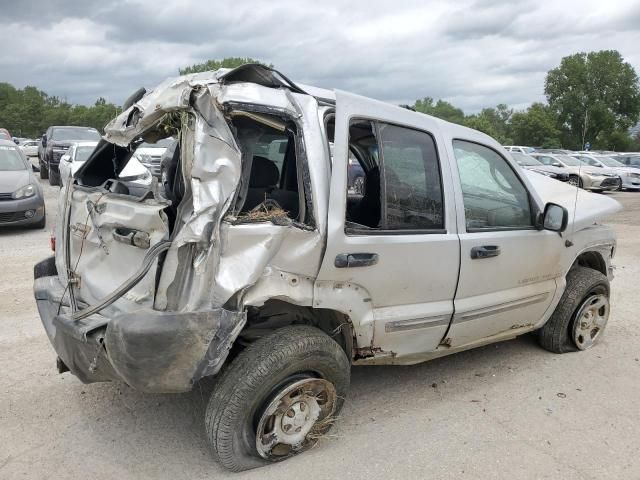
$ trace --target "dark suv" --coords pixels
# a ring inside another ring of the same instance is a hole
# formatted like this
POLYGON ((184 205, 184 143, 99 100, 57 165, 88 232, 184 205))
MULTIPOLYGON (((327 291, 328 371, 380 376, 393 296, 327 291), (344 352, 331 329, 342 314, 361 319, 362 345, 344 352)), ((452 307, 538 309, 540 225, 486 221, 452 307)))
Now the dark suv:
POLYGON ((60 178, 59 165, 60 159, 66 152, 73 143, 81 141, 99 141, 101 137, 99 132, 95 128, 72 126, 50 126, 42 137, 41 144, 39 151, 39 157, 40 175, 42 179, 49 179, 50 185, 60 185, 60 178))

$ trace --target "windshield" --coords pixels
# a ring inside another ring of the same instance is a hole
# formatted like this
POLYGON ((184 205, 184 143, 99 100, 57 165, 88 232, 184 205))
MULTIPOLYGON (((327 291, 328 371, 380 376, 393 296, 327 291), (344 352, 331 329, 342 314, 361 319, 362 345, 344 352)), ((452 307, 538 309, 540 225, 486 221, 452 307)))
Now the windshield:
POLYGON ((162 139, 155 143, 150 143, 144 142, 139 145, 138 148, 168 148, 172 143, 174 139, 171 137, 167 137, 169 138, 162 139))
POLYGON ((566 165, 571 166, 580 166, 589 165, 585 162, 584 162, 577 158, 566 155, 557 155, 557 157, 560 161, 566 165))
POLYGON ((87 160, 92 152, 94 151, 95 147, 96 146, 78 146, 76 148, 74 162, 83 162, 87 160))
POLYGON ((20 154, 16 148, 7 146, 0 146, 0 171, 15 171, 26 170, 27 167, 20 154))
POLYGON ((619 167, 624 166, 624 164, 613 158, 609 157, 596 157, 598 160, 608 167, 619 167))
POLYGON ((65 127, 63 128, 55 128, 52 133, 51 140, 55 141, 74 140, 100 140, 100 135, 98 131, 92 128, 76 127, 65 127))
POLYGON ((7 134, 4 132, 0 132, 0 139, 3 140, 11 140, 11 137, 7 134))
POLYGON ((519 152, 511 152, 512 157, 516 160, 517 163, 522 166, 540 166, 541 162, 530 156, 519 152))

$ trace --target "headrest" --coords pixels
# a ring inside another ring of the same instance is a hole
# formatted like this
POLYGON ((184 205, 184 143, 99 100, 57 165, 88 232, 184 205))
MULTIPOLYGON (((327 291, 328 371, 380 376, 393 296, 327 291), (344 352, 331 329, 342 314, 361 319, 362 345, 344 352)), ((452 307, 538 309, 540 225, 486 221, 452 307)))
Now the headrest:
POLYGON ((249 188, 261 188, 274 187, 278 185, 280 175, 276 164, 272 161, 264 157, 258 156, 254 156, 253 159, 250 177, 249 188))

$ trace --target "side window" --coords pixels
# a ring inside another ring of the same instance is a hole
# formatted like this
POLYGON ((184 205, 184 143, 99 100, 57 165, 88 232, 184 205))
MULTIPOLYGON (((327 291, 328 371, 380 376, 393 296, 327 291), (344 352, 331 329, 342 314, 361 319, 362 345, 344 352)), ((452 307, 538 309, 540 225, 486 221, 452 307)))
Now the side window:
POLYGON ((350 158, 348 164, 347 225, 353 227, 362 226, 383 231, 402 230, 440 230, 444 228, 443 199, 439 164, 435 143, 432 136, 424 132, 389 124, 360 120, 351 123, 349 135, 350 158), (355 180, 362 174, 362 187, 358 186, 355 180))
POLYGON ((467 231, 472 231, 508 228, 528 228, 533 226, 531 210, 528 192, 506 160, 493 150, 487 147, 475 143, 459 140, 454 140, 453 145, 462 188, 467 231))
POLYGON ((385 184, 386 229, 444 229, 443 210, 443 199, 439 163, 433 136, 423 132, 388 124, 380 124, 379 130, 382 147, 382 159, 385 184))

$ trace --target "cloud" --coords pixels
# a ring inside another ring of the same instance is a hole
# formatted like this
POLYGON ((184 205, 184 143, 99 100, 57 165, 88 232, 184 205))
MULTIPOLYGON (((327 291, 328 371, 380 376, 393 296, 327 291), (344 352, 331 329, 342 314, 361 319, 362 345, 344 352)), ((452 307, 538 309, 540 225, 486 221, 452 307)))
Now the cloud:
POLYGON ((288 0, 266 3, 255 0, 206 2, 191 0, 126 0, 93 2, 77 0, 24 0, 4 6, 0 23, 0 80, 19 86, 32 85, 76 103, 93 103, 99 95, 119 103, 140 86, 152 87, 167 77, 176 75, 179 68, 213 58, 229 56, 250 56, 271 63, 295 81, 330 88, 338 88, 396 103, 410 103, 425 96, 448 99, 469 113, 501 102, 520 107, 543 99, 544 74, 559 64, 561 57, 579 51, 615 49, 640 70, 640 8, 636 0, 596 1, 519 0, 508 3, 498 0, 438 0, 393 2, 370 0, 310 2, 288 0))

